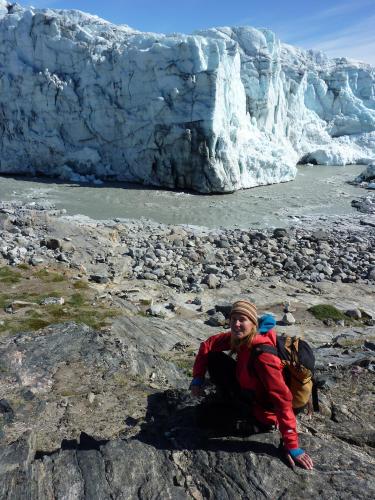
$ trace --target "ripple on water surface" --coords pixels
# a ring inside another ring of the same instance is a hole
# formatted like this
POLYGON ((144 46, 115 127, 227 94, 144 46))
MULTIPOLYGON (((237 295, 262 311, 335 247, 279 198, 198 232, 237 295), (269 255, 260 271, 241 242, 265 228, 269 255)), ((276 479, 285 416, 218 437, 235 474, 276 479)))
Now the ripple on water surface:
POLYGON ((300 166, 295 180, 291 182, 258 187, 225 195, 198 195, 190 193, 152 189, 122 184, 104 184, 99 186, 58 183, 49 180, 1 177, 0 188, 0 200, 10 200, 15 199, 28 201, 40 199, 47 199, 55 203, 58 208, 65 208, 70 215, 81 214, 97 219, 112 219, 116 217, 134 219, 143 217, 159 222, 170 224, 185 224, 210 227, 232 227, 236 225, 244 228, 257 225, 261 227, 287 225, 294 221, 294 216, 309 215, 347 215, 355 212, 350 203, 353 198, 364 195, 365 191, 346 183, 353 180, 365 167, 356 165, 343 167, 321 166, 300 166))

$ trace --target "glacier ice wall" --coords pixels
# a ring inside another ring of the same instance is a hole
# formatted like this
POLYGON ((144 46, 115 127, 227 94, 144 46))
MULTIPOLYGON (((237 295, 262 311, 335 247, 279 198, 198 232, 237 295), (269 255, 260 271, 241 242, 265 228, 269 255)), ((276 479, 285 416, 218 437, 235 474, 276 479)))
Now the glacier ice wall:
POLYGON ((329 59, 320 53, 305 51, 281 44, 271 31, 248 28, 215 28, 190 35, 141 33, 124 25, 116 26, 96 17, 77 11, 27 9, 0 0, 0 173, 42 174, 65 179, 76 176, 123 180, 172 188, 191 189, 202 192, 224 192, 293 179, 296 173, 295 165, 298 160, 326 164, 341 164, 370 161, 375 155, 375 86, 374 69, 365 64, 329 59))

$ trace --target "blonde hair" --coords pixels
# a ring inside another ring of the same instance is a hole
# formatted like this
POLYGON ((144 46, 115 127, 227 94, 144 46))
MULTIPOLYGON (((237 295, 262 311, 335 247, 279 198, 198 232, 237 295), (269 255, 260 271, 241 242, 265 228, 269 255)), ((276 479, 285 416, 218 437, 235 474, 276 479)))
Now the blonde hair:
POLYGON ((251 332, 245 337, 241 339, 234 338, 232 334, 230 341, 231 352, 234 353, 238 353, 240 349, 243 345, 247 345, 247 346, 250 351, 252 344, 252 342, 254 338, 257 333, 257 326, 253 322, 253 326, 251 332))

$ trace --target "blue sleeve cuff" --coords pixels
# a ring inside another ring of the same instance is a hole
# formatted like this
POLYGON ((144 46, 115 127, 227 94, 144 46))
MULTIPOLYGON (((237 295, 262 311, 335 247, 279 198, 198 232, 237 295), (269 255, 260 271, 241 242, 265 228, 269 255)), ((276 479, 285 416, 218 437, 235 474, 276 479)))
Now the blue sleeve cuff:
POLYGON ((296 458, 304 453, 304 450, 300 448, 296 448, 288 450, 288 452, 291 456, 292 458, 296 458))
POLYGON ((204 380, 202 378, 196 377, 195 376, 191 382, 190 386, 202 386, 204 384, 204 380))

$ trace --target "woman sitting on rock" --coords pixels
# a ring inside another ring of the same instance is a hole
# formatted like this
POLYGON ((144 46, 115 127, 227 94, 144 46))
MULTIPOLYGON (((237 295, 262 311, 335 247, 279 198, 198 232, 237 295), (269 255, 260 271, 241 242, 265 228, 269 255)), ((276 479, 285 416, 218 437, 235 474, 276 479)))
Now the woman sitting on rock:
POLYGON ((247 422, 251 422, 252 428, 249 433, 269 431, 273 428, 279 428, 288 461, 292 466, 296 463, 306 469, 313 469, 313 463, 309 455, 299 447, 295 415, 292 408, 292 395, 284 380, 281 360, 274 354, 267 352, 263 352, 258 356, 251 358, 251 352, 255 345, 266 344, 276 347, 276 333, 272 328, 275 323, 271 316, 266 317, 258 329, 257 307, 248 301, 242 300, 233 304, 230 316, 230 331, 212 336, 202 343, 194 364, 191 391, 193 396, 198 397, 204 394, 203 386, 205 374, 207 369, 211 380, 226 403, 230 402, 238 416, 246 408, 247 422), (236 356, 236 360, 222 351, 229 351, 236 356))

